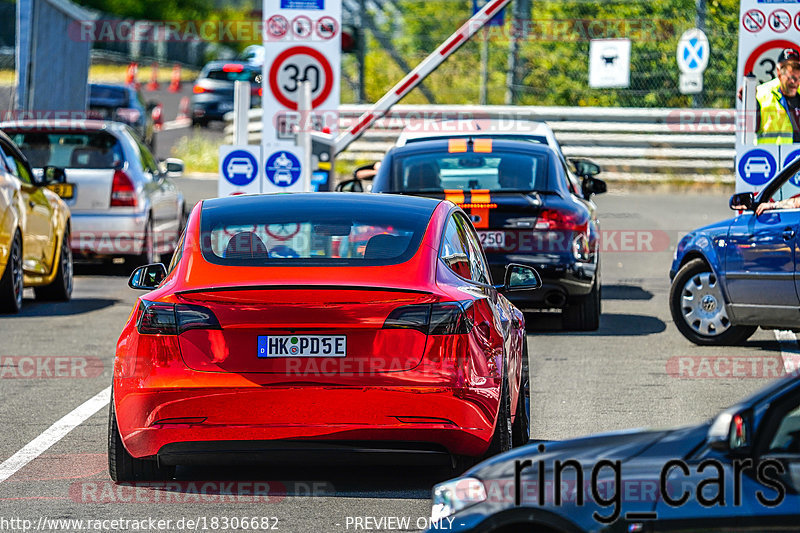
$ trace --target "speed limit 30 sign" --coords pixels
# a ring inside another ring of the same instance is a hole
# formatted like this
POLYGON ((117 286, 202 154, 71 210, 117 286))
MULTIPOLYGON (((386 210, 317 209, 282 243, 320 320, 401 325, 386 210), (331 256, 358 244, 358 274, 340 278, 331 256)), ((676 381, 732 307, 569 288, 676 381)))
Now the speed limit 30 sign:
POLYGON ((311 83, 312 101, 312 109, 320 107, 328 98, 333 88, 334 80, 334 72, 328 59, 317 50, 308 46, 296 46, 285 50, 279 54, 270 67, 268 78, 271 93, 280 104, 291 110, 298 110, 300 82, 307 82, 311 83))

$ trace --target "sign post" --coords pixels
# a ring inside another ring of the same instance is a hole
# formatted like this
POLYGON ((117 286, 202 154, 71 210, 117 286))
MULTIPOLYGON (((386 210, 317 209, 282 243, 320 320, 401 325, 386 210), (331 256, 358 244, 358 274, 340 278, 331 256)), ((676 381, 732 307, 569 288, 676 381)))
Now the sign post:
POLYGON ((736 137, 736 192, 759 191, 767 181, 782 169, 788 159, 800 146, 791 144, 779 145, 762 144, 757 147, 756 122, 755 86, 774 79, 779 53, 788 46, 800 50, 800 3, 771 3, 760 0, 740 0, 738 57, 737 72, 737 90, 741 89, 742 98, 736 99, 737 127, 744 129, 736 137))
POLYGON ((334 134, 338 128, 338 109, 340 101, 341 26, 341 0, 263 0, 265 57, 263 66, 262 129, 262 147, 264 167, 261 192, 298 192, 310 189, 311 168, 304 168, 309 166, 308 142, 299 143, 302 134, 325 127, 334 134), (300 107, 302 88, 305 84, 310 88, 310 113, 302 112, 300 107))
POLYGON ((250 83, 242 81, 234 81, 234 115, 233 126, 234 132, 233 145, 248 145, 248 132, 250 101, 250 83))

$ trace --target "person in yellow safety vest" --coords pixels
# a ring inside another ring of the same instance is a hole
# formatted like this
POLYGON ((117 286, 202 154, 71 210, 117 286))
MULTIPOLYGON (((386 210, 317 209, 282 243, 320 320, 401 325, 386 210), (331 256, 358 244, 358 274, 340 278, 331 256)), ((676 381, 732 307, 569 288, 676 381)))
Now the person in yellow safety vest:
POLYGON ((800 143, 800 97, 797 92, 800 84, 800 52, 792 48, 785 48, 779 55, 775 79, 760 85, 756 88, 756 126, 757 144, 783 144, 800 143))

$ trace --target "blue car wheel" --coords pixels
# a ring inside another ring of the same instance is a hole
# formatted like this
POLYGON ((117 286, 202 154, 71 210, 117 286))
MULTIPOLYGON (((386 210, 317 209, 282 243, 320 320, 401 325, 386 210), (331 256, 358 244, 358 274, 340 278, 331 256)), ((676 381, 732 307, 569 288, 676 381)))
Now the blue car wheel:
POLYGON ((681 267, 673 281, 670 292, 670 309, 676 327, 690 341, 699 345, 734 345, 744 343, 758 328, 751 326, 735 326, 728 318, 722 289, 716 275, 702 259, 693 259, 681 267))

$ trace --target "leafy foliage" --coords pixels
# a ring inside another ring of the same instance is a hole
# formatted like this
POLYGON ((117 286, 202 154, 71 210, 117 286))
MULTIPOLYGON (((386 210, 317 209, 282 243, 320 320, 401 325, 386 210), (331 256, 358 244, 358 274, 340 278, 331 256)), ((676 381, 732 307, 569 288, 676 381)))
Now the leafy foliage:
MULTIPOLYGON (((521 34, 520 60, 521 84, 512 88, 520 105, 689 106, 692 98, 680 94, 678 89, 679 71, 675 57, 678 39, 684 31, 695 26, 695 0, 675 0, 668 2, 621 0, 598 2, 583 0, 543 0, 534 2, 535 13, 518 28, 521 34), (590 38, 631 38, 631 83, 628 89, 593 89, 588 86, 588 59, 590 38)), ((471 2, 466 0, 447 1, 395 1, 400 17, 387 17, 381 27, 407 62, 415 66, 471 15, 471 2)), ((710 62, 704 76, 704 105, 712 107, 732 107, 734 102, 738 17, 738 2, 734 0, 707 0, 706 30, 711 46, 710 62)), ((476 104, 479 98, 480 49, 479 32, 425 81, 441 103, 476 104)), ((507 89, 506 73, 511 36, 513 32, 510 5, 506 8, 505 26, 486 29, 489 37, 489 104, 503 104, 507 89)), ((404 75, 377 42, 369 39, 366 63, 368 100, 375 101, 404 75)), ((345 76, 354 79, 356 65, 351 57, 343 62, 345 76)), ((424 96, 416 89, 402 103, 426 103, 424 96)), ((355 101, 355 89, 343 84, 343 101, 355 101)))

